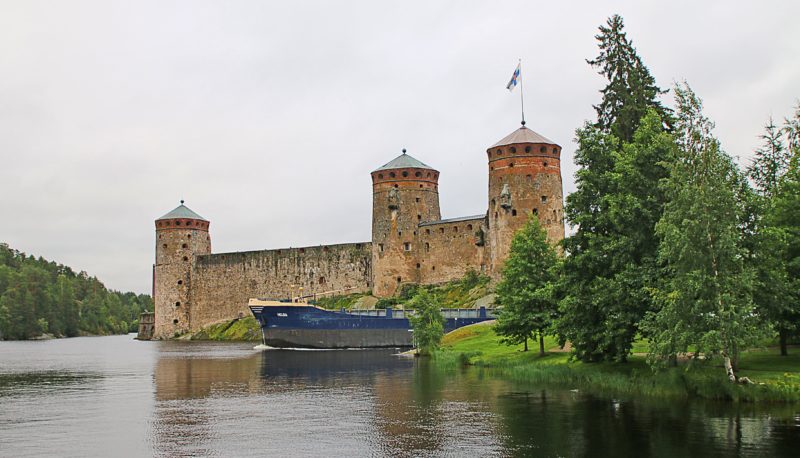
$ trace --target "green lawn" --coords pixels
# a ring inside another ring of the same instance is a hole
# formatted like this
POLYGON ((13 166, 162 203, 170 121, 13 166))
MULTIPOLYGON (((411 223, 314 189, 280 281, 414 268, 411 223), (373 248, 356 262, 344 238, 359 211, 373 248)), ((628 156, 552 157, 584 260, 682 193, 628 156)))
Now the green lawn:
POLYGON ((481 367, 497 375, 513 379, 613 395, 636 395, 663 397, 694 397, 743 401, 762 401, 775 402, 800 401, 800 349, 794 349, 795 353, 787 357, 780 357, 776 349, 762 349, 745 352, 740 361, 740 374, 753 379, 754 385, 735 385, 728 382, 719 361, 694 363, 690 368, 685 362, 678 367, 655 372, 646 363, 645 356, 640 354, 646 352, 647 342, 641 341, 634 345, 634 353, 627 363, 583 363, 570 360, 569 353, 561 351, 553 338, 545 339, 546 356, 539 356, 537 342, 529 341, 529 352, 522 352, 522 345, 510 346, 502 344, 491 325, 476 325, 459 329, 445 336, 441 349, 436 356, 437 364, 443 366, 467 364, 481 367))

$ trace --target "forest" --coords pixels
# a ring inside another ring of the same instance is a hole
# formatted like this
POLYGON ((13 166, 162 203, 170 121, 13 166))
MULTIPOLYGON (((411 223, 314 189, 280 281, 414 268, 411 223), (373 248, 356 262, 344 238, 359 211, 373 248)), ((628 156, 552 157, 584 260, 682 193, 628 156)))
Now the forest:
POLYGON ((42 336, 65 337, 118 334, 137 331, 139 315, 145 311, 153 311, 152 299, 149 295, 109 290, 95 277, 91 277, 84 271, 77 273, 69 267, 41 258, 36 258, 11 248, 6 243, 0 243, 0 340, 25 340, 42 336))

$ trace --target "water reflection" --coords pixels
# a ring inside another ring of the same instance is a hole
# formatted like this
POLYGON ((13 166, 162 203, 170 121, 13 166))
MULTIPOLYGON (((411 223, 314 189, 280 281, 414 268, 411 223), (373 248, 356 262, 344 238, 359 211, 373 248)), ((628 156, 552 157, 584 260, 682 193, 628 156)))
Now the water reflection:
POLYGON ((689 456, 793 456, 800 446, 800 406, 740 405, 697 402, 662 402, 594 397, 564 389, 546 389, 503 381, 475 368, 445 371, 428 361, 396 357, 392 351, 254 351, 251 344, 179 342, 133 342, 123 336, 39 344, 0 343, 0 456, 13 449, 15 456, 105 456, 109 454, 131 456, 689 456))

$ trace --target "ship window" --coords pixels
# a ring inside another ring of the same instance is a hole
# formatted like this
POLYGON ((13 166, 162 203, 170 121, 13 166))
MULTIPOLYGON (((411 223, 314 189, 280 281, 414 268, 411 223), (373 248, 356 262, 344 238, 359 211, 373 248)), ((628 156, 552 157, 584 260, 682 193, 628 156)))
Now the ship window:
POLYGON ((404 250, 407 251, 411 251, 411 246, 410 242, 405 242, 404 245, 404 250))
POLYGON ((517 216, 517 211, 518 210, 514 209, 512 211, 512 216, 517 216))
POLYGON ((188 246, 185 242, 183 245, 182 243, 182 248, 184 249, 188 248, 188 246))
POLYGON ((182 280, 178 280, 177 283, 178 285, 182 285, 183 283, 183 281, 182 280))
POLYGON ((541 201, 542 203, 546 203, 547 201, 547 196, 543 195, 542 197, 541 195, 541 201))

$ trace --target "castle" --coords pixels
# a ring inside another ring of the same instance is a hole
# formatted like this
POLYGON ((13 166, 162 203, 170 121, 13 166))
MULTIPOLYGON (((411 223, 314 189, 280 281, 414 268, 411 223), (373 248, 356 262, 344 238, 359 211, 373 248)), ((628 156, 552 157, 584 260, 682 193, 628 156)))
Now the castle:
POLYGON ((560 146, 526 127, 521 127, 488 148, 488 209, 485 214, 442 220, 440 211, 438 188, 438 171, 405 153, 371 172, 373 200, 371 242, 227 253, 211 253, 210 222, 182 204, 155 221, 156 237, 155 262, 153 269, 153 294, 155 305, 154 338, 168 338, 187 331, 195 331, 209 324, 249 314, 247 303, 251 297, 285 297, 294 286, 302 287, 305 295, 334 290, 361 292, 371 290, 378 298, 392 295, 404 284, 435 284, 460 278, 469 270, 475 270, 497 279, 508 255, 513 234, 524 225, 529 215, 536 215, 554 244, 564 238, 562 182, 560 168, 560 146))

